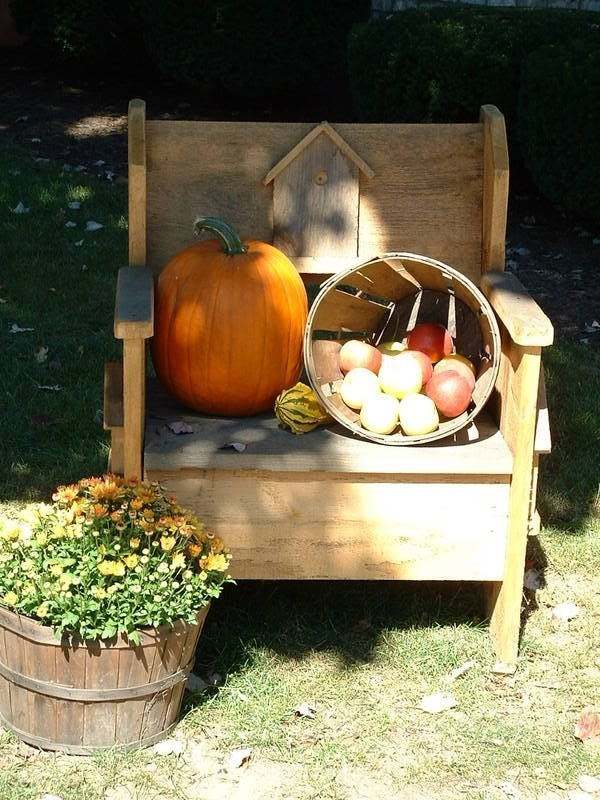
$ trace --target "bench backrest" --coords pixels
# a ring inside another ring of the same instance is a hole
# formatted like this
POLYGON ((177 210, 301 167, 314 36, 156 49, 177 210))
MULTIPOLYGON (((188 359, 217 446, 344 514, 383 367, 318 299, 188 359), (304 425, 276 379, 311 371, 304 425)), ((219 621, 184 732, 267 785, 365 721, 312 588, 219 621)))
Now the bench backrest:
POLYGON ((173 254, 192 242, 192 224, 198 215, 221 216, 232 224, 242 237, 273 241, 287 251, 301 272, 322 276, 346 267, 357 257, 364 258, 388 251, 411 251, 447 262, 478 284, 483 271, 503 268, 508 182, 508 164, 504 118, 494 106, 483 106, 478 124, 350 124, 278 123, 145 120, 144 101, 135 100, 130 103, 129 122, 130 264, 147 264, 159 272, 173 254))

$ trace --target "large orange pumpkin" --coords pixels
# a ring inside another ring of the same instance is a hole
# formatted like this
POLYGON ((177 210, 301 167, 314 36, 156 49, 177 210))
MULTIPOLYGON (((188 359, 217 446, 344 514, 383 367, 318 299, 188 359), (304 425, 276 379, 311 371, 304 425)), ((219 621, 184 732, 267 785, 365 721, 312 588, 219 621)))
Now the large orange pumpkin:
POLYGON ((195 231, 207 230, 217 235, 218 239, 204 240, 176 254, 159 275, 155 299, 155 331, 152 347, 153 360, 158 377, 166 388, 185 405, 205 413, 238 416, 252 415, 272 408, 277 394, 297 382, 302 366, 302 339, 307 316, 307 296, 302 280, 290 260, 272 245, 258 241, 242 242, 230 226, 215 218, 202 218, 196 221, 195 231))

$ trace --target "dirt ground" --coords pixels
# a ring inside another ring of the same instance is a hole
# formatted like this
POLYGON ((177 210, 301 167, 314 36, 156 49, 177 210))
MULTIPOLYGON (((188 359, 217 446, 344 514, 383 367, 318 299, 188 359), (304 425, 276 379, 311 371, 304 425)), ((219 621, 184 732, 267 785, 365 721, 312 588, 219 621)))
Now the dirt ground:
MULTIPOLYGON (((173 119, 224 119, 249 118, 243 112, 213 106, 207 114, 206 105, 194 99, 192 92, 183 92, 153 79, 141 82, 89 86, 75 78, 72 83, 52 72, 41 72, 21 51, 0 51, 0 145, 13 143, 31 152, 32 158, 63 161, 66 169, 94 173, 109 180, 124 182, 127 174, 126 114, 128 99, 143 95, 153 117, 173 119)), ((552 320, 559 336, 600 348, 600 228, 570 220, 536 193, 526 175, 513 171, 507 242, 507 267, 517 274, 552 320)), ((293 114, 277 113, 268 108, 250 115, 252 119, 294 118, 293 114)), ((326 110, 314 109, 308 113, 297 111, 297 115, 320 120, 326 110)))

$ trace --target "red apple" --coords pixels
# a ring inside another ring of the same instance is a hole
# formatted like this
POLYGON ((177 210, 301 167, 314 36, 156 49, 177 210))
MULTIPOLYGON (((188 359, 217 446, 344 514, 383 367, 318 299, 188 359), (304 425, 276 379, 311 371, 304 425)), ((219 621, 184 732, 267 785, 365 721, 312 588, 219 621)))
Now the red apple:
POLYGON ((381 366, 382 360, 382 354, 374 347, 366 342, 355 340, 350 340, 341 347, 339 354, 339 361, 341 370, 346 373, 355 368, 365 368, 377 374, 381 366))
POLYGON ((432 376, 433 368, 429 357, 423 352, 416 350, 406 350, 393 357, 395 362, 403 359, 407 359, 416 360, 421 369, 422 375, 422 385, 425 386, 432 376))
POLYGON ((425 353, 430 359, 433 364, 452 352, 453 347, 452 338, 446 329, 441 325, 430 323, 418 323, 408 336, 408 349, 415 350, 425 353))
POLYGON ((457 417, 467 409, 471 401, 472 393, 469 383, 464 376, 453 370, 444 370, 433 375, 426 387, 426 393, 434 402, 439 412, 448 418, 457 417))
POLYGON ((458 372, 461 375, 468 381, 472 392, 476 383, 475 373, 475 369, 471 361, 459 354, 450 354, 437 363, 433 370, 435 374, 449 370, 458 372))

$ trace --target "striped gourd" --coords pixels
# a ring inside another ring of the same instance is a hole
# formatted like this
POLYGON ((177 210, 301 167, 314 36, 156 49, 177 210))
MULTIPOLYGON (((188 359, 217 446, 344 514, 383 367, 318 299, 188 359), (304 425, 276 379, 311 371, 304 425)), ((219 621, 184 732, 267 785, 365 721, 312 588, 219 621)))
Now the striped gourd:
POLYGON ((294 386, 284 391, 275 399, 275 414, 281 425, 288 428, 295 434, 300 434, 308 432, 321 425, 327 424, 332 419, 322 407, 316 395, 310 387, 300 382, 294 386))

